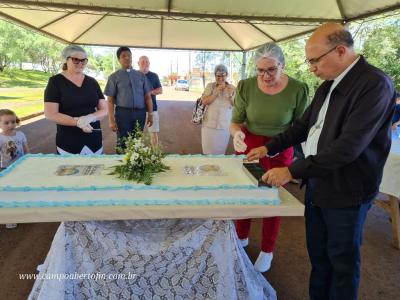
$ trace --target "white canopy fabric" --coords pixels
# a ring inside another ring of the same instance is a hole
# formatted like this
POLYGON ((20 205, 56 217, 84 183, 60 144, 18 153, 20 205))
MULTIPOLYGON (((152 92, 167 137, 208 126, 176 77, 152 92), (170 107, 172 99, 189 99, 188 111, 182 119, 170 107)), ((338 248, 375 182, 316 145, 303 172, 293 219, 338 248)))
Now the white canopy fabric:
POLYGON ((209 0, 52 0, 33 0, 15 1, 1 0, 0 5, 0 16, 58 39, 66 43, 89 45, 127 46, 145 48, 185 49, 243 51, 253 49, 272 40, 278 42, 311 32, 323 22, 339 22, 344 23, 384 12, 389 12, 400 8, 400 1, 390 0, 278 0, 227 0, 223 1, 209 0))

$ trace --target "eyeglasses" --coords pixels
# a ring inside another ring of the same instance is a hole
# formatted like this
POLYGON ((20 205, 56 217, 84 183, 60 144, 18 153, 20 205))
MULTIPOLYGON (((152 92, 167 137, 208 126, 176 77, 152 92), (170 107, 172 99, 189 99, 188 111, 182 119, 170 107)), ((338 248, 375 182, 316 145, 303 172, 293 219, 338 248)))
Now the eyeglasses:
POLYGON ((305 59, 305 63, 311 66, 311 65, 315 65, 316 64, 324 57, 328 54, 335 50, 336 50, 337 46, 334 47, 323 54, 316 58, 309 59, 305 59))
POLYGON ((262 76, 263 76, 267 73, 269 76, 273 76, 276 75, 277 72, 279 68, 277 65, 277 67, 273 67, 265 69, 260 68, 256 68, 256 71, 257 75, 262 76))
POLYGON ((68 58, 66 59, 71 58, 71 62, 72 60, 73 64, 78 65, 80 63, 84 64, 85 65, 88 61, 88 59, 87 58, 81 59, 73 57, 66 57, 68 58))

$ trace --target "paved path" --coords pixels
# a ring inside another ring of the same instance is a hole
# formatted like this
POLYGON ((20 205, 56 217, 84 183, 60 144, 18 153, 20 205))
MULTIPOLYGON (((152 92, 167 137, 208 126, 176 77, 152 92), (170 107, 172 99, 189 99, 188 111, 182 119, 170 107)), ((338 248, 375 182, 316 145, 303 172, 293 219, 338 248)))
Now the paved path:
MULTIPOLYGON (((201 127, 191 123, 191 115, 195 101, 165 101, 158 101, 160 120, 160 140, 165 152, 182 154, 187 153, 201 153, 200 131, 201 127)), ((56 125, 43 117, 45 116, 40 116, 26 121, 22 123, 21 130, 27 135, 28 139, 29 145, 33 153, 55 153, 55 139, 56 125)), ((102 124, 105 153, 109 154, 114 153, 116 137, 115 133, 109 130, 107 119, 101 122, 102 124)), ((232 153, 232 147, 229 151, 232 153)))

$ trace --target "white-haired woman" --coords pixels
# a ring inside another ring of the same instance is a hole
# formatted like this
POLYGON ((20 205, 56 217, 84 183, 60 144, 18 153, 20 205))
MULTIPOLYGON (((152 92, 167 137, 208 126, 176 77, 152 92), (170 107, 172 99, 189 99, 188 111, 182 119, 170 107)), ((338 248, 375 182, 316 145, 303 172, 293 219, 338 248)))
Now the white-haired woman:
MULTIPOLYGON (((236 153, 247 154, 251 149, 264 145, 271 137, 284 131, 298 118, 302 115, 308 104, 308 88, 305 84, 294 79, 283 73, 285 62, 284 56, 280 47, 274 43, 269 43, 257 49, 255 57, 256 72, 257 76, 239 82, 237 89, 230 130, 233 140, 236 153)), ((263 273, 270 268, 273 255, 273 251, 279 230, 280 222, 280 217, 263 218, 261 251, 255 264, 255 268, 263 273)), ((293 158, 293 148, 289 148, 274 157, 267 157, 260 159, 260 164, 267 170, 274 167, 281 167, 290 165, 293 158)), ((247 246, 251 220, 237 220, 236 225, 238 236, 243 246, 247 246)))
POLYGON ((107 115, 107 106, 102 92, 99 85, 95 79, 84 74, 84 70, 88 61, 86 52, 82 47, 75 45, 69 45, 63 50, 62 55, 64 61, 61 73, 54 76, 50 77, 44 94, 44 109, 46 118, 57 123, 56 145, 58 154, 99 154, 103 153, 102 138, 99 119, 100 120, 107 115))
POLYGON ((234 101, 235 87, 227 82, 228 71, 225 65, 220 64, 216 66, 214 71, 215 77, 215 82, 209 83, 206 87, 201 98, 203 104, 208 106, 203 119, 201 133, 203 154, 225 154, 226 149, 229 141, 229 129, 232 112, 232 108, 234 101))

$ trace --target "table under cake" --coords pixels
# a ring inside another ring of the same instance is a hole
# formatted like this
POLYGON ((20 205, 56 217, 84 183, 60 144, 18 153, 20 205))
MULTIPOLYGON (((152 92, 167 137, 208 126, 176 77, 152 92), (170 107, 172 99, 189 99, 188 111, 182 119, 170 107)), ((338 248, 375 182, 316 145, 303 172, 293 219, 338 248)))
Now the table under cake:
POLYGON ((392 135, 392 144, 391 149, 384 168, 382 181, 380 188, 380 192, 388 196, 388 199, 377 199, 375 202, 376 204, 384 209, 389 213, 391 220, 392 234, 393 240, 393 244, 395 248, 400 249, 400 211, 399 207, 400 191, 400 138, 395 131, 392 135))
POLYGON ((260 187, 243 167, 243 157, 232 156, 170 155, 165 158, 165 163, 171 168, 166 172, 157 174, 154 178, 152 185, 137 184, 121 180, 110 174, 113 166, 121 163, 122 156, 113 155, 93 156, 27 155, 0 174, 0 223, 47 222, 63 220, 56 234, 45 262, 38 268, 40 272, 30 295, 30 299, 240 299, 276 299, 275 291, 260 273, 256 272, 238 240, 232 219, 273 216, 302 216, 304 208, 302 204, 284 189, 260 187), (187 172, 187 170, 201 170, 206 172, 187 172))

